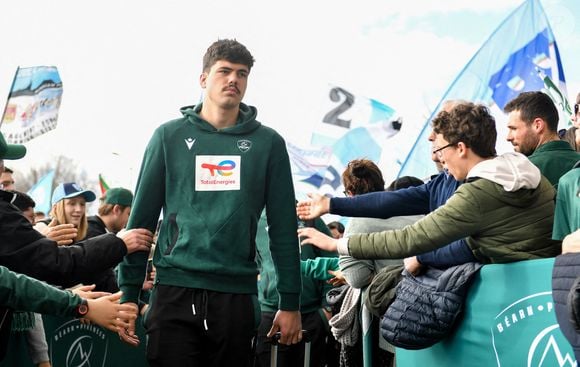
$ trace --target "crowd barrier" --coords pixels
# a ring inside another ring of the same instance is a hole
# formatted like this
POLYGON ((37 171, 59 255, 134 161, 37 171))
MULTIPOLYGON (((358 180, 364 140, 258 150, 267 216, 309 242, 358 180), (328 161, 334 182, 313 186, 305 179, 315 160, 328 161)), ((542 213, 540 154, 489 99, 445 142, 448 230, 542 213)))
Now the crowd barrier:
POLYGON ((463 318, 451 336, 429 348, 416 351, 397 349, 397 367, 418 366, 467 366, 471 367, 484 366, 518 366, 531 367, 548 366, 567 367, 578 366, 571 347, 561 332, 555 317, 551 288, 551 278, 554 258, 497 265, 486 265, 479 271, 470 289, 463 318))
MULTIPOLYGON (((532 367, 547 366, 570 367, 577 365, 571 346, 561 333, 555 317, 551 288, 551 276, 554 259, 544 259, 497 265, 486 265, 476 275, 469 292, 463 317, 451 335, 446 339, 427 349, 413 351, 397 348, 397 367, 426 366, 467 366, 471 367, 508 366, 523 366, 532 367)), ((43 316, 49 351, 54 366, 74 367, 83 366, 146 366, 144 332, 139 319, 137 332, 142 342, 137 349, 122 343, 116 334, 94 325, 85 325, 74 319, 43 316)), ((7 356, 0 367, 33 367, 23 336, 11 339, 7 356)), ((368 312, 363 317, 364 366, 371 366, 372 360, 370 344, 374 338, 369 332, 370 320, 368 312)))
MULTIPOLYGON (((140 367, 147 366, 145 355, 145 336, 140 317, 137 321, 137 334, 141 342, 137 348, 129 346, 120 340, 118 335, 98 326, 83 324, 77 319, 65 318, 43 315, 44 325, 52 366, 57 367, 121 366, 126 367, 140 367)), ((35 367, 29 356, 26 342, 22 333, 18 333, 11 336, 7 355, 0 367, 35 367)))

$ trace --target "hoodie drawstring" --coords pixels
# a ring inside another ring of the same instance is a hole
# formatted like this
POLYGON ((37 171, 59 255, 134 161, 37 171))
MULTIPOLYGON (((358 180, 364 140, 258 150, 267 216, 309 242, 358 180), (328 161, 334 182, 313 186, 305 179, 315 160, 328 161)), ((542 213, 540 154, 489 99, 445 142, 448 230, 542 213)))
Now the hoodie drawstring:
POLYGON ((204 289, 202 293, 202 297, 203 313, 203 319, 204 327, 207 332, 208 329, 207 321, 208 307, 208 299, 207 290, 204 289))
MULTIPOLYGON (((207 290, 203 289, 205 290, 202 290, 202 313, 204 329, 207 331, 208 329, 207 319, 208 309, 208 297, 207 290)), ((192 312, 195 317, 197 315, 194 298, 195 294, 195 290, 193 293, 192 291, 192 312)))

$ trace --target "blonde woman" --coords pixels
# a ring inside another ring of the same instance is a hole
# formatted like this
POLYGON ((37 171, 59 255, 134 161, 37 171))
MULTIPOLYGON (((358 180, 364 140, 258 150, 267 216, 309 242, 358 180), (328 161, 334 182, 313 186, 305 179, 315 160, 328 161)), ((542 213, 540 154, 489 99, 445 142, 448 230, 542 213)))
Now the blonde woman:
POLYGON ((83 190, 80 186, 73 182, 59 184, 55 189, 52 196, 52 208, 50 212, 51 221, 47 224, 34 227, 47 237, 55 241, 60 245, 69 245, 85 238, 87 233, 88 225, 86 213, 86 203, 94 201, 96 197, 95 193, 89 190, 83 190))

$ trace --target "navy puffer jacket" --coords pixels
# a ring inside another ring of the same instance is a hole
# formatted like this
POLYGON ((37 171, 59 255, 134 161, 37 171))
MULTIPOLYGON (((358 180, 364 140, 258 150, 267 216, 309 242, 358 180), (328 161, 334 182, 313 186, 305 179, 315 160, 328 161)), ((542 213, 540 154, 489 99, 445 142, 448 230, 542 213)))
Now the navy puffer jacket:
POLYGON ((476 272, 481 268, 483 264, 471 262, 443 270, 429 268, 422 275, 415 277, 404 270, 403 278, 397 287, 395 300, 388 308, 381 322, 381 331, 384 338, 390 343, 398 347, 406 349, 421 349, 426 348, 436 343, 452 332, 455 324, 462 312, 470 282, 476 272))

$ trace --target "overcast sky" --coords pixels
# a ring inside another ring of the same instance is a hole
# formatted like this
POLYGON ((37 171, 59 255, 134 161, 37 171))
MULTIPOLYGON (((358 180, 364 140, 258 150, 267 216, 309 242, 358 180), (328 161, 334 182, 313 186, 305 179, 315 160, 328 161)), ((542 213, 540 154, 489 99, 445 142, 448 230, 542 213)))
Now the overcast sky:
MULTIPOLYGON (((376 99, 396 109, 404 118, 404 133, 417 134, 444 91, 463 67, 504 18, 520 4, 522 0, 452 0, 443 2, 386 0, 382 1, 229 1, 78 1, 17 0, 0 2, 0 29, 3 49, 0 71, 0 95, 7 96, 17 66, 56 65, 65 86, 57 129, 28 143, 29 154, 23 160, 7 163, 13 168, 23 171, 60 155, 72 156, 96 180, 99 172, 113 185, 133 186, 144 148, 154 129, 163 122, 178 117, 180 106, 195 104, 201 95, 198 79, 201 69, 201 59, 209 44, 219 38, 235 38, 247 46, 256 59, 249 81, 245 102, 258 107, 258 119, 281 133, 288 140, 300 145, 309 143, 312 123, 319 123, 329 84, 338 85, 356 94, 376 99)), ((580 90, 580 59, 580 0, 543 0, 542 5, 548 14, 560 49, 570 97, 580 90)), ((412 139, 406 138, 398 144, 406 152, 412 139)))

